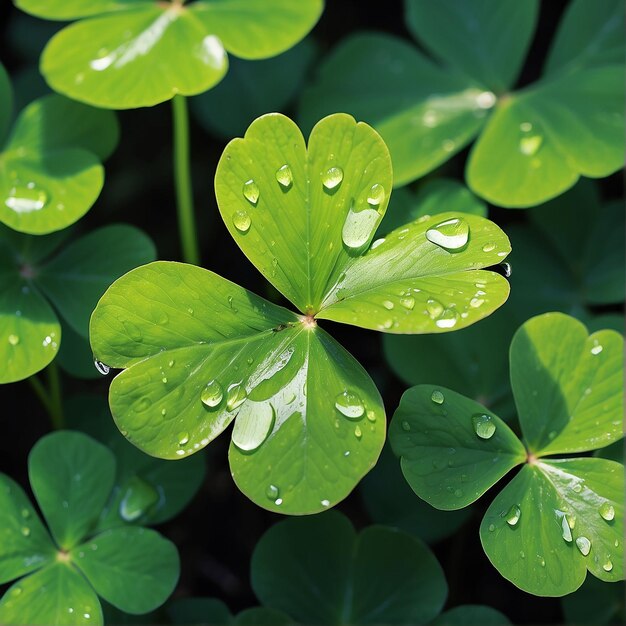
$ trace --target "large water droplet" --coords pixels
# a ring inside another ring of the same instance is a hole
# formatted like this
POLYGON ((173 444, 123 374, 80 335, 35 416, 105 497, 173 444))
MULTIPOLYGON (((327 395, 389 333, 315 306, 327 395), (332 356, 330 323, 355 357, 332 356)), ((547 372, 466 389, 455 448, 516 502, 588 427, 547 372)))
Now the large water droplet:
POLYGON ((233 215, 233 223, 237 230, 244 233, 248 231, 251 225, 251 219, 248 213, 243 210, 238 210, 233 215))
POLYGON ((110 367, 102 362, 96 359, 95 361, 94 359, 94 365, 96 369, 101 375, 105 375, 109 374, 110 370, 110 367))
POLYGON ((520 152, 526 156, 532 156, 536 154, 539 150, 543 142, 543 136, 538 134, 534 134, 530 135, 521 137, 519 145, 520 152))
POLYGON ((591 349, 591 354, 596 355, 600 354, 603 350, 603 346, 596 340, 594 340, 594 345, 591 349))
POLYGON ((391 310, 395 307, 394 306, 393 302, 386 300, 382 303, 385 309, 386 308, 387 310, 391 310))
POLYGON ((293 181, 293 177, 291 169, 288 164, 285 164, 277 170, 275 175, 277 181, 283 188, 287 189, 291 186, 293 181))
POLYGON ((359 396, 355 393, 346 390, 336 396, 335 403, 335 407, 341 414, 350 419, 358 419, 362 418, 365 412, 365 408, 359 396))
POLYGON ((384 187, 380 184, 376 183, 371 188, 368 195, 367 200, 368 204, 377 207, 384 201, 385 197, 385 191, 384 187))
POLYGON ((375 231, 381 217, 377 210, 371 209, 365 209, 357 211, 350 207, 342 229, 342 240, 347 247, 353 249, 359 249, 369 242, 375 231))
POLYGON ((260 195, 260 191, 258 186, 252 178, 244 183, 243 188, 243 195, 251 204, 256 205, 259 199, 260 195))
POLYGON ((28 213, 40 210, 44 208, 48 202, 48 195, 46 191, 32 183, 28 183, 28 185, 16 185, 11 188, 8 195, 5 200, 5 205, 10 209, 18 213, 28 213))
POLYGON ((135 521, 150 511, 150 510, 159 500, 159 495, 157 490, 149 483, 138 476, 133 476, 128 481, 126 485, 126 490, 120 502, 119 509, 119 514, 121 518, 128 522, 135 521))
POLYGON ((242 406, 235 420, 235 424, 232 433, 232 441, 238 448, 244 451, 249 452, 256 450, 268 437, 273 427, 275 413, 272 405, 267 402, 253 402, 249 400, 242 405, 242 406))
POLYGON ((20 340, 19 336, 14 334, 10 334, 8 337, 8 341, 10 345, 14 346, 18 345, 20 340))
POLYGON ((489 439, 496 433, 496 424, 490 415, 484 414, 476 414, 472 416, 473 428, 477 436, 483 439, 489 439))
POLYGON ((612 560, 611 562, 610 558, 607 558, 602 567, 603 567, 604 571, 608 572, 612 571, 613 567, 612 560))
POLYGON ((512 527, 517 525, 521 516, 521 508, 517 505, 513 505, 509 510, 506 515, 506 522, 512 527))
POLYGON ((445 398, 443 393, 442 392, 438 390, 434 390, 431 395, 431 401, 435 403, 440 405, 444 403, 445 398))
POLYGON ((243 404, 247 397, 246 389, 239 383, 233 383, 227 388, 226 399, 226 406, 229 411, 231 411, 237 408, 242 404, 243 404))
POLYGON ((568 519, 566 515, 563 511, 555 511, 558 521, 561 527, 561 534, 563 539, 567 542, 571 542, 573 538, 572 536, 571 529, 568 519))
POLYGON ((434 320, 440 316, 444 310, 443 304, 432 298, 428 298, 426 305, 426 309, 430 318, 434 320))
POLYGON ((274 501, 279 497, 279 493, 280 493, 279 489, 276 485, 270 484, 266 489, 265 493, 267 498, 272 501, 274 501))
POLYGON ((451 328, 455 326, 458 320, 458 315, 455 309, 450 308, 446 308, 435 322, 436 326, 440 328, 451 328))
POLYGON ((470 229, 468 223, 462 218, 452 218, 436 225, 426 231, 426 238, 433 243, 447 250, 457 250, 465 246, 468 242, 470 229))
POLYGON ((401 306, 402 306, 408 310, 413 310, 415 305, 415 300, 414 298, 409 296, 410 297, 405 297, 400 299, 400 302, 401 306))
POLYGON ((201 400, 204 405, 210 408, 215 408, 221 403, 224 395, 222 385, 216 380, 209 381, 201 393, 201 400))
POLYGON ((188 443, 190 438, 188 433, 186 432, 180 432, 177 437, 179 446, 183 446, 187 444, 188 443))
POLYGON ((613 506, 609 502, 605 502, 599 507, 598 511, 601 517, 606 521, 612 521, 615 517, 615 511, 613 506))
POLYGON ((335 189, 342 182, 344 173, 341 167, 334 166, 327 169, 327 171, 323 174, 322 178, 322 182, 324 187, 329 190, 335 189))
POLYGON ((587 538, 583 536, 579 536, 575 541, 576 545, 583 556, 587 556, 591 549, 591 541, 587 538))

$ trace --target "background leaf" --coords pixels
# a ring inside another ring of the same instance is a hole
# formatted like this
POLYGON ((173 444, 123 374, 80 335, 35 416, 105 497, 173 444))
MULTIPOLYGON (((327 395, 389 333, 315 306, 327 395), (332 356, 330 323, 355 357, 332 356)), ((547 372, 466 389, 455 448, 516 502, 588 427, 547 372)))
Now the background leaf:
POLYGON ((511 623, 507 617, 500 612, 488 606, 476 605, 461 605, 448 610, 439 616, 432 622, 432 626, 502 626, 511 623))

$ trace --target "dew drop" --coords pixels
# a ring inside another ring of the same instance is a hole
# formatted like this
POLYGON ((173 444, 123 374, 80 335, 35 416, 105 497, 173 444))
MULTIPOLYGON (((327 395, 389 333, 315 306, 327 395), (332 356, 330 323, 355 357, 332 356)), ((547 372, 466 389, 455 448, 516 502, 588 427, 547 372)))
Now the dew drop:
POLYGON ((594 345, 591 349, 591 354, 596 355, 600 354, 603 350, 603 345, 599 344, 597 340, 594 340, 594 345))
POLYGON ((372 410, 367 410, 366 413, 367 420, 373 423, 376 422, 376 415, 374 411, 372 410))
POLYGON ((605 502, 599 507, 598 511, 601 517, 606 521, 610 521, 614 520, 615 516, 615 511, 613 506, 609 502, 605 502))
POLYGON ((567 542, 571 542, 573 538, 572 536, 571 529, 567 517, 565 513, 561 511, 556 511, 557 520, 558 520, 561 527, 561 534, 563 539, 567 542))
POLYGON ((220 383, 216 380, 212 380, 206 385, 201 394, 201 400, 204 405, 210 408, 215 408, 222 402, 223 396, 223 389, 220 383))
POLYGON ((44 208, 48 202, 48 195, 46 191, 38 187, 33 183, 30 183, 26 186, 20 185, 13 186, 9 191, 9 193, 5 200, 5 205, 10 209, 18 213, 28 213, 40 210, 44 208))
POLYGON ((583 556, 587 556, 591 549, 591 542, 587 537, 581 536, 577 538, 575 542, 577 547, 583 556))
POLYGON ((436 225, 426 231, 426 238, 431 242, 447 250, 457 250, 462 248, 468 243, 470 229, 468 223, 462 218, 452 218, 436 225))
POLYGON ((239 383, 235 383, 230 385, 227 389, 226 398, 226 406, 229 411, 232 411, 237 408, 243 404, 247 397, 246 391, 244 387, 239 383))
POLYGON ((10 334, 8 337, 8 341, 10 345, 14 346, 18 345, 20 340, 19 336, 14 334, 10 334))
POLYGON ((29 527, 28 527, 25 526, 21 528, 21 534, 25 537, 29 537, 31 533, 31 531, 29 527))
POLYGON ((260 195, 260 191, 258 186, 252 178, 244 183, 243 188, 243 195, 251 204, 256 205, 259 199, 260 195))
POLYGON ((122 519, 128 522, 135 521, 147 513, 159 500, 159 494, 153 485, 138 476, 133 476, 128 481, 126 485, 126 490, 120 502, 119 509, 119 514, 122 519))
POLYGON ((490 252, 494 250, 496 246, 495 243, 491 242, 483 245, 482 250, 484 252, 490 252))
POLYGON ((381 218, 380 214, 375 209, 365 209, 357 211, 350 207, 342 228, 342 241, 348 248, 356 250, 360 249, 368 243, 373 235, 381 218))
POLYGON ((362 435, 362 431, 360 427, 360 426, 357 425, 354 430, 355 437, 358 439, 361 439, 362 435))
POLYGON ((494 524, 490 524, 488 528, 488 529, 490 532, 494 532, 495 530, 495 526, 494 524))
POLYGON ((519 148, 521 153, 527 156, 532 156, 536 154, 539 150, 543 142, 543 136, 537 134, 533 134, 535 135, 524 136, 520 139, 519 148))
POLYGON ((178 446, 182 446, 186 445, 189 441, 189 434, 186 432, 182 432, 177 435, 178 440, 178 446))
POLYGON ((370 249, 373 250, 385 242, 385 238, 380 238, 376 240, 371 244, 370 249))
POLYGON ((101 375, 105 375, 109 374, 110 370, 110 367, 102 362, 96 359, 95 361, 94 359, 94 365, 96 369, 101 375))
POLYGON ((415 305, 415 300, 413 297, 409 296, 410 297, 405 297, 400 299, 400 303, 405 309, 409 310, 413 310, 415 305))
POLYGON ((521 508, 517 505, 513 505, 509 510, 506 515, 506 521, 509 525, 513 527, 517 525, 521 516, 521 508))
POLYGON ((248 231, 251 225, 251 219, 247 212, 243 210, 239 210, 233 214, 233 223, 236 229, 244 233, 248 231))
POLYGON ((443 393, 442 392, 438 390, 434 390, 431 395, 431 401, 435 403, 440 405, 444 403, 445 398, 443 393))
POLYGON ((267 498, 272 501, 275 501, 279 496, 279 489, 276 485, 270 484, 266 489, 265 493, 267 498))
POLYGON ((604 571, 609 572, 613 569, 613 565, 611 560, 609 559, 611 558, 607 558, 607 559, 603 565, 603 567, 602 565, 604 571))
POLYGON ((334 166, 327 169, 327 171, 323 174, 322 179, 323 186, 328 190, 335 189, 342 182, 344 174, 342 168, 334 166))
POLYGON ((368 204, 378 207, 385 199, 385 191, 384 187, 380 184, 376 183, 370 189, 367 199, 368 204))
POLYGON ((335 397, 335 407, 340 413, 349 419, 361 419, 365 412, 365 408, 359 396, 355 393, 346 390, 335 397))
POLYGON ((325 507, 328 507, 330 505, 330 501, 328 499, 324 499, 320 501, 320 504, 325 507))
POLYGON ((277 181, 283 188, 287 189, 291 186, 293 181, 293 177, 291 169, 288 164, 285 164, 277 170, 275 175, 277 181))
POLYGON ((273 406, 268 402, 253 402, 248 399, 241 408, 235 420, 235 424, 232 433, 232 440, 236 447, 246 452, 251 452, 259 448, 269 435, 272 429, 274 423, 275 413, 273 406))
POLYGON ((386 308, 387 310, 391 310, 395 307, 394 306, 393 302, 386 300, 382 303, 385 309, 386 308))
POLYGON ((473 429, 476 435, 482 439, 489 439, 496 433, 496 425, 491 416, 486 414, 476 414, 472 416, 473 429))
POLYGON ((444 309, 443 305, 435 299, 429 298, 426 304, 426 309, 430 317, 434 320, 440 316, 443 313, 444 309))

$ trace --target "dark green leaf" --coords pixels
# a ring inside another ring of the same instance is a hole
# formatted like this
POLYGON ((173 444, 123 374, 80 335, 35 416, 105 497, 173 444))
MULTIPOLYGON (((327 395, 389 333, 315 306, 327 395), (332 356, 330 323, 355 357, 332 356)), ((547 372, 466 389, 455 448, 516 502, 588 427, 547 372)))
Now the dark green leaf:
POLYGON ((478 605, 462 605, 453 608, 443 613, 432 622, 430 626, 503 626, 511 623, 509 619, 500 612, 488 606, 478 605))

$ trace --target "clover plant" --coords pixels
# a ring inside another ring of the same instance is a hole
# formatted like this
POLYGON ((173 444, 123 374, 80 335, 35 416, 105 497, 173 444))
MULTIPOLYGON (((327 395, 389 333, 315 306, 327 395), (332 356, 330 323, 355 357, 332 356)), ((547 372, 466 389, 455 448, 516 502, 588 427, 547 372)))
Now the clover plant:
POLYGON ((39 235, 63 229, 81 218, 91 207, 99 196, 104 180, 104 172, 101 162, 111 154, 117 142, 118 129, 114 114, 77 103, 57 95, 45 96, 28 105, 21 113, 10 131, 8 127, 11 117, 12 99, 11 86, 4 69, 0 66, 0 189, 0 221, 13 229, 26 233, 39 235))
POLYGON ((384 214, 391 189, 391 165, 386 147, 374 130, 346 115, 332 115, 315 126, 307 147, 297 126, 285 116, 271 114, 254 121, 243 139, 234 139, 226 148, 216 171, 216 194, 225 224, 242 250, 275 287, 297 306, 299 315, 268 302, 207 270, 176 263, 158 262, 131 271, 108 288, 91 318, 91 341, 95 357, 111 367, 126 369, 112 381, 110 406, 117 425, 132 443, 150 454, 164 458, 182 458, 206 446, 236 418, 229 455, 233 476, 240 489, 260 506, 287 514, 319 512, 344 498, 375 463, 385 439, 384 407, 375 385, 359 364, 317 324, 318 320, 334 320, 388 332, 445 332, 477 322, 503 303, 508 294, 508 282, 497 273, 480 269, 500 262, 509 253, 508 239, 496 225, 481 217, 446 213, 405 225, 370 247, 370 242, 384 214))
POLYGON ((394 452, 400 457, 404 475, 417 494, 439 509, 456 510, 476 500, 514 467, 523 467, 496 497, 484 515, 480 529, 481 542, 488 557, 501 574, 523 590, 539 595, 561 596, 576 590, 583 582, 587 571, 607 582, 623 580, 624 465, 600 458, 569 456, 603 447, 624 437, 623 410, 623 339, 619 333, 607 329, 588 335, 586 327, 574 318, 558 313, 551 313, 529 319, 514 336, 510 352, 511 382, 524 442, 492 411, 453 391, 431 385, 418 385, 405 393, 389 429, 394 452), (548 458, 555 455, 569 455, 565 458, 548 458))
POLYGON ((51 434, 39 440, 30 453, 28 462, 31 487, 48 527, 44 526, 30 501, 20 486, 4 474, 0 474, 0 581, 5 582, 17 579, 0 601, 0 623, 7 625, 89 624, 98 625, 103 623, 99 596, 128 613, 145 613, 162 604, 171 593, 178 579, 179 561, 175 546, 156 532, 146 528, 118 525, 99 532, 95 527, 110 496, 115 480, 115 458, 110 450, 80 432, 65 431, 51 434))
POLYGON ((431 171, 475 140, 467 163, 466 180, 474 192, 498 206, 525 207, 537 205, 567 190, 582 176, 594 178, 607 176, 624 166, 624 92, 621 78, 624 72, 624 4, 618 0, 607 0, 601 3, 578 0, 571 2, 556 34, 540 78, 532 84, 515 87, 535 30, 540 4, 538 0, 466 0, 462 3, 455 0, 405 0, 407 29, 432 58, 401 39, 381 33, 359 33, 346 38, 320 67, 316 82, 306 90, 302 100, 302 117, 308 124, 324 114, 345 110, 374 125, 388 144, 394 160, 395 183, 401 186, 431 171))

